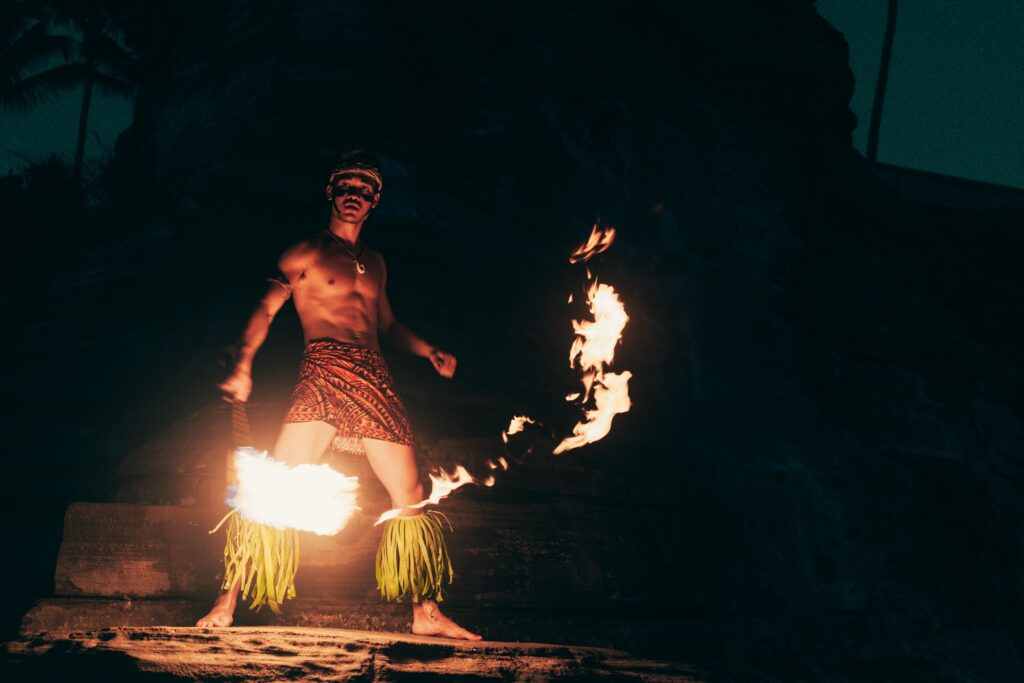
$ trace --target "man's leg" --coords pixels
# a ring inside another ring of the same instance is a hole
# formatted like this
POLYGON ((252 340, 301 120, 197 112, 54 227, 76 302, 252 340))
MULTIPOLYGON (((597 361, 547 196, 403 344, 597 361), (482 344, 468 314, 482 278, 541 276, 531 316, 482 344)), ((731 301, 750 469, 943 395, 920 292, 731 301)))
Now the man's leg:
MULTIPOLYGON (((372 469, 391 497, 393 509, 418 503, 424 499, 424 492, 419 480, 414 452, 412 447, 381 440, 362 438, 362 442, 372 469)), ((442 614, 436 602, 431 599, 413 603, 413 617, 412 632, 418 634, 473 640, 480 640, 482 636, 469 632, 442 614)), ((421 510, 404 511, 402 516, 412 516, 420 514, 421 510)))
POLYGON ((327 449, 335 435, 337 428, 325 422, 319 421, 291 422, 283 425, 271 456, 283 461, 290 467, 302 464, 315 464, 327 449))
MULTIPOLYGON (((337 430, 333 425, 319 421, 285 423, 282 427, 274 449, 271 455, 291 466, 314 463, 320 458, 331 442, 337 430)), ((210 612, 197 622, 198 627, 226 627, 231 625, 241 585, 241 578, 229 589, 220 592, 210 612)))

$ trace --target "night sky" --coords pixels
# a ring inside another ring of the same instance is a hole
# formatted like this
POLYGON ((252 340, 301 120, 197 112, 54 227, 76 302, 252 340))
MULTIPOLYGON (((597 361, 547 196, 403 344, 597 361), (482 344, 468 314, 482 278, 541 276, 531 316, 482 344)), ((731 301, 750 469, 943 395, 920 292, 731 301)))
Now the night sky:
MULTIPOLYGON (((1010 186, 1024 188, 1024 3, 1019 0, 903 0, 900 5, 892 64, 879 145, 879 160, 887 163, 1010 186)), ((887 0, 817 0, 820 13, 846 36, 857 86, 851 106, 859 121, 853 144, 863 153, 885 22, 887 0)), ((70 161, 73 151, 81 93, 69 92, 26 113, 0 112, 0 172, 21 167, 28 160, 37 160, 55 151, 70 161)), ((92 161, 109 151, 119 133, 131 120, 131 102, 99 95, 94 97, 87 154, 92 161)))
MULTIPOLYGON (((25 112, 0 112, 0 172, 20 169, 27 162, 39 161, 56 152, 70 164, 73 160, 82 97, 81 88, 59 94, 53 100, 25 112)), ((86 146, 86 164, 94 164, 104 158, 111 151, 119 133, 130 124, 132 115, 132 102, 124 98, 108 96, 94 92, 90 110, 89 135, 86 146)))
MULTIPOLYGON (((878 160, 886 163, 1016 187, 1024 187, 1024 19, 1024 3, 1019 0, 901 0, 879 142, 878 160)), ((868 123, 877 74, 886 18, 887 0, 817 0, 818 11, 845 36, 850 46, 850 63, 857 83, 851 107, 860 122, 854 134, 854 146, 863 154, 866 144, 868 123)))

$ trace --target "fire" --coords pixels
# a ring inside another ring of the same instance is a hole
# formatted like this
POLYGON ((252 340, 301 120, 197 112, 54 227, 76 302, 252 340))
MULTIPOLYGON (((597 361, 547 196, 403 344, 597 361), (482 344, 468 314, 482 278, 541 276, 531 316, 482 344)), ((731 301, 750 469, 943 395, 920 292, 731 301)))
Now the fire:
MULTIPOLYGON (((580 367, 584 391, 567 394, 566 400, 586 404, 592 396, 594 407, 584 411, 585 420, 576 424, 572 435, 562 440, 552 452, 557 454, 597 441, 609 433, 614 416, 628 411, 631 406, 627 384, 632 375, 627 371, 616 373, 605 372, 605 367, 613 362, 615 350, 629 317, 615 289, 610 285, 597 282, 587 268, 587 279, 593 281, 587 292, 587 301, 593 320, 572 320, 576 336, 569 353, 570 367, 580 367)), ((429 497, 413 505, 385 512, 377 519, 376 526, 398 516, 405 510, 418 509, 438 503, 460 487, 469 484, 491 486, 496 482, 493 474, 482 480, 474 477, 460 464, 451 475, 441 469, 430 474, 431 490, 429 497)), ((614 241, 616 232, 613 227, 601 228, 595 223, 589 238, 570 255, 570 263, 584 262, 608 249, 614 241)), ((510 436, 523 432, 527 424, 538 424, 533 418, 521 415, 512 418, 508 427, 500 436, 507 445, 510 436)), ((510 465, 503 456, 496 460, 487 460, 487 467, 493 472, 500 468, 507 471, 510 465)), ((572 304, 573 298, 571 294, 567 301, 572 304)))
MULTIPOLYGON (((605 373, 605 366, 612 363, 616 346, 620 342, 623 330, 629 319, 615 289, 611 286, 594 280, 587 291, 587 301, 593 320, 572 321, 576 336, 569 352, 570 367, 579 367, 583 373, 581 380, 584 388, 582 399, 578 392, 568 394, 565 400, 586 403, 593 394, 595 408, 585 411, 585 421, 577 423, 573 430, 573 435, 562 440, 552 452, 556 454, 599 440, 608 434, 614 415, 629 411, 631 405, 628 393, 628 381, 632 375, 628 371, 620 373, 605 373)), ((615 229, 610 227, 602 230, 596 223, 587 242, 579 246, 570 257, 570 263, 585 261, 610 247, 615 237, 615 229)), ((588 280, 594 279, 588 268, 586 273, 588 280)))
POLYGON ((334 535, 343 528, 358 508, 355 495, 359 479, 341 474, 327 466, 306 464, 290 467, 260 451, 250 448, 239 448, 234 452, 238 483, 230 492, 227 503, 245 518, 257 523, 278 528, 293 528, 322 535, 334 535))
POLYGON ((419 509, 431 504, 437 504, 457 489, 467 484, 481 484, 489 487, 494 484, 494 477, 491 476, 483 480, 479 480, 473 477, 464 466, 458 465, 453 474, 449 474, 443 470, 439 469, 429 475, 431 482, 431 492, 427 498, 417 503, 403 508, 391 509, 382 514, 375 523, 375 526, 399 516, 405 510, 419 509))
POLYGON ((606 373, 600 380, 594 389, 595 409, 585 411, 586 421, 577 423, 573 430, 573 436, 565 438, 553 451, 555 455, 599 440, 610 432, 613 417, 617 414, 628 412, 631 406, 627 384, 632 375, 626 371, 622 373, 606 373))
POLYGON ((612 227, 601 229, 598 223, 594 223, 591 234, 587 241, 579 246, 571 255, 569 259, 570 263, 585 262, 595 255, 607 250, 614 241, 616 230, 612 227))
POLYGON ((584 374, 582 381, 585 389, 583 400, 588 399, 594 381, 603 377, 603 367, 613 361, 615 349, 628 318, 623 305, 613 287, 595 281, 588 291, 588 303, 594 320, 573 321, 573 326, 576 336, 569 353, 570 367, 575 367, 578 358, 580 368, 584 374))
MULTIPOLYGON (((577 423, 573 429, 573 435, 562 440, 552 452, 558 454, 597 441, 609 433, 614 416, 629 411, 631 404, 628 393, 628 381, 632 376, 631 372, 605 373, 605 367, 613 362, 615 349, 621 339, 623 330, 629 318, 617 293, 611 285, 599 283, 587 267, 586 278, 593 281, 587 291, 587 303, 594 320, 572 320, 576 336, 569 352, 570 367, 580 367, 584 392, 571 392, 564 399, 585 404, 593 397, 594 407, 584 412, 585 420, 577 423)), ((616 231, 611 227, 601 229, 596 222, 587 241, 579 246, 570 256, 570 263, 584 262, 609 248, 615 239, 616 231)), ((523 416, 513 418, 508 430, 502 433, 503 442, 508 443, 508 437, 523 430, 527 422, 536 423, 533 419, 523 416)), ((570 294, 569 303, 574 299, 570 294)))
MULTIPOLYGON (((614 415, 626 412, 632 407, 628 394, 628 381, 632 375, 627 371, 620 373, 605 373, 605 366, 613 362, 616 345, 621 341, 622 332, 629 319, 617 293, 611 285, 599 283, 595 280, 588 290, 588 303, 593 320, 572 321, 576 336, 569 353, 570 368, 578 365, 583 373, 581 380, 584 387, 583 403, 593 395, 596 407, 585 412, 586 421, 577 423, 573 430, 573 436, 565 438, 552 452, 556 454, 602 439, 609 432, 614 415)), ((575 400, 579 394, 570 394, 566 400, 575 400)))
POLYGON ((510 436, 523 431, 527 423, 535 424, 535 420, 526 416, 516 416, 511 419, 508 429, 502 433, 503 442, 508 443, 508 436, 510 436))

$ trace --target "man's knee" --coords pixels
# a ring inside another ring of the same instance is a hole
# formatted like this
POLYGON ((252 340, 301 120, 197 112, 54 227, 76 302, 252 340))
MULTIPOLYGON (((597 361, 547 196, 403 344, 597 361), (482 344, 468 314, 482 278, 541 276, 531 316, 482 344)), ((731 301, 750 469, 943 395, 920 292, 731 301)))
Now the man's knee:
POLYGON ((420 502, 424 499, 424 491, 423 486, 417 482, 411 486, 407 487, 401 491, 396 491, 392 503, 393 507, 398 508, 404 507, 416 504, 420 502))

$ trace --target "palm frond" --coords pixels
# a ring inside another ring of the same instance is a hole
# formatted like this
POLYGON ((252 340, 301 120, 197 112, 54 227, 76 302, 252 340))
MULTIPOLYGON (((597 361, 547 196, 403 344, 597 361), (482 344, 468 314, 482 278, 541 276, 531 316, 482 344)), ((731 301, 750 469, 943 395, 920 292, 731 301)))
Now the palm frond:
POLYGON ((95 64, 105 72, 125 82, 133 82, 135 78, 134 60, 132 54, 113 38, 105 34, 97 32, 92 32, 83 37, 82 46, 82 59, 89 63, 95 64))
POLYGON ((131 97, 135 91, 134 85, 119 78, 94 68, 91 72, 89 76, 97 89, 101 92, 108 95, 115 95, 125 97, 131 97))
POLYGON ((72 45, 71 37, 48 34, 46 25, 41 22, 30 27, 19 35, 13 42, 0 49, 0 75, 6 81, 11 82, 40 67, 59 58, 67 59, 72 45))
POLYGON ((18 38, 20 36, 38 20, 27 13, 17 3, 0 13, 0 51, 6 50, 9 46, 13 45, 18 38))
POLYGON ((82 64, 70 64, 56 67, 33 75, 0 88, 0 108, 11 110, 21 110, 30 108, 51 97, 81 84, 86 70, 82 64))
POLYGON ((87 82, 92 82, 96 89, 104 94, 131 97, 134 93, 134 86, 102 72, 90 65, 79 62, 75 62, 55 67, 0 88, 0 109, 17 110, 28 109, 57 94, 82 85, 87 82))

